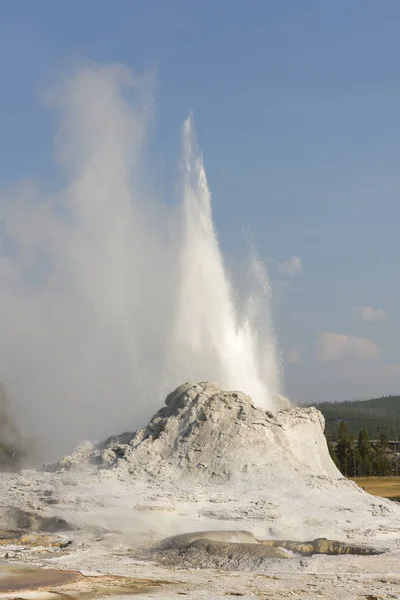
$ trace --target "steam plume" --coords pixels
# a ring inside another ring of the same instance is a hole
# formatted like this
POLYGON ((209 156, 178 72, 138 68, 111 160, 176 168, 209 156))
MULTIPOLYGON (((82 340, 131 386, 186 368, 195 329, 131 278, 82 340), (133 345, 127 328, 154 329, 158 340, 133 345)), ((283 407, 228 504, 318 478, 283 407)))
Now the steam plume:
POLYGON ((144 187, 141 159, 149 114, 146 84, 121 66, 81 68, 50 96, 60 115, 60 128, 56 137, 57 157, 69 181, 65 189, 55 195, 45 195, 36 184, 26 182, 0 194, 0 379, 4 382, 22 426, 31 435, 39 436, 48 450, 58 455, 83 438, 97 438, 141 425, 172 387, 188 380, 217 380, 223 388, 241 389, 252 395, 256 404, 273 409, 273 395, 279 391, 279 375, 269 317, 269 284, 261 263, 253 258, 249 273, 252 282, 240 311, 233 301, 232 285, 223 263, 211 216, 211 201, 202 159, 196 147, 191 118, 183 126, 183 190, 179 211, 152 201, 144 187))

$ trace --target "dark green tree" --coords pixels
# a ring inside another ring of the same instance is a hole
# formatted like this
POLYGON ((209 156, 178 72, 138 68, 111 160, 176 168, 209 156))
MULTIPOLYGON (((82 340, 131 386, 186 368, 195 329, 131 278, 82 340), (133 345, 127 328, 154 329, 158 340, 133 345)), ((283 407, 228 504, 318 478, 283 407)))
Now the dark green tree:
POLYGON ((336 451, 335 445, 331 436, 327 435, 326 437, 328 449, 330 455, 335 465, 339 468, 339 461, 337 456, 336 451))
POLYGON ((359 460, 357 472, 357 475, 366 476, 372 476, 372 469, 373 465, 372 460, 372 450, 371 445, 368 434, 364 427, 359 433, 357 443, 357 451, 359 456, 359 460))
POLYGON ((342 474, 346 476, 350 474, 351 469, 352 465, 351 446, 350 438, 346 424, 342 421, 340 424, 337 435, 336 456, 337 454, 338 464, 339 468, 342 474))
POLYGON ((388 451, 388 443, 389 439, 386 432, 381 432, 379 439, 375 449, 374 466, 374 474, 380 476, 386 476, 392 474, 392 465, 387 453, 388 451))
POLYGON ((9 402, 3 385, 0 381, 0 471, 17 469, 20 465, 23 454, 22 440, 14 420, 9 402))

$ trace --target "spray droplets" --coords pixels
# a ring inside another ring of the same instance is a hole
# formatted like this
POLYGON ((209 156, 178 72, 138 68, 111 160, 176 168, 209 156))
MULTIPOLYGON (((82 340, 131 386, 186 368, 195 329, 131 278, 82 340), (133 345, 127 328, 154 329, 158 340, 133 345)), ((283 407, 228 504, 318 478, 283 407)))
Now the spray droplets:
POLYGON ((20 186, 0 198, 4 226, 0 231, 0 333, 3 347, 0 356, 0 379, 4 382, 27 433, 38 436, 54 457, 84 438, 100 438, 117 431, 140 427, 169 391, 186 380, 216 380, 226 389, 240 389, 251 395, 260 406, 273 408, 273 395, 280 390, 273 337, 269 323, 268 294, 258 281, 240 312, 233 302, 232 284, 223 263, 211 216, 211 198, 201 155, 197 150, 191 118, 183 123, 183 200, 179 211, 171 210, 162 202, 153 203, 142 180, 141 155, 148 117, 146 83, 131 76, 128 70, 119 66, 81 69, 51 99, 60 112, 61 127, 57 137, 57 155, 68 176, 68 186, 56 196, 41 195, 37 187, 20 186))

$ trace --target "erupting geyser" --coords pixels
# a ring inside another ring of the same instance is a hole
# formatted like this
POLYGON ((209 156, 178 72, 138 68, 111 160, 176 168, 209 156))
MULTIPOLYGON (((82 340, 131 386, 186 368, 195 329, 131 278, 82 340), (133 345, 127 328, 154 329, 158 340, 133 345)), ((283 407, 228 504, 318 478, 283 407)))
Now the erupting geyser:
POLYGON ((278 392, 278 374, 274 345, 268 321, 268 290, 266 274, 262 272, 262 265, 252 265, 263 279, 262 285, 248 293, 247 310, 241 315, 234 302, 229 278, 225 270, 212 219, 211 199, 202 158, 197 148, 190 118, 183 125, 184 155, 183 227, 178 262, 179 267, 178 284, 174 306, 175 316, 173 338, 174 360, 179 369, 174 378, 174 383, 181 381, 184 375, 191 380, 205 380, 211 377, 225 389, 245 389, 260 407, 274 409, 273 395, 278 392))
POLYGON ((59 194, 43 194, 37 186, 27 182, 1 195, 0 244, 0 375, 30 434, 39 435, 59 451, 81 439, 91 438, 141 424, 170 389, 187 380, 217 380, 224 389, 244 389, 259 407, 274 409, 274 396, 279 390, 279 378, 274 341, 269 322, 268 283, 263 267, 254 259, 249 268, 253 282, 242 296, 240 307, 235 302, 230 278, 226 272, 212 221, 210 196, 202 158, 196 147, 191 118, 183 126, 183 198, 179 210, 154 202, 143 183, 141 156, 149 110, 145 82, 136 80, 126 68, 116 66, 80 69, 51 97, 61 116, 57 156, 68 177, 68 186, 59 194))

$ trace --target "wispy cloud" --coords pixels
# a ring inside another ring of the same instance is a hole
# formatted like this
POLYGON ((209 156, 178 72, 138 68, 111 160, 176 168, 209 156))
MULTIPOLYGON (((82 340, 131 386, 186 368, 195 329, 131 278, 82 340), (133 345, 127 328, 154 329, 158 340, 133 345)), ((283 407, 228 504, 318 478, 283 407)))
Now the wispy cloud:
POLYGON ((290 258, 285 261, 278 264, 278 269, 283 273, 289 276, 295 276, 301 274, 303 271, 303 266, 302 261, 300 257, 296 255, 292 255, 290 258))
POLYGON ((379 348, 373 341, 360 337, 328 332, 319 334, 317 342, 317 359, 321 362, 334 362, 346 359, 374 359, 379 358, 380 354, 379 348))
POLYGON ((383 320, 387 318, 388 316, 385 310, 378 308, 376 309, 371 306, 361 305, 363 306, 354 306, 354 310, 358 317, 364 321, 371 322, 378 322, 383 320))
POLYGON ((302 359, 302 357, 301 352, 297 349, 293 348, 288 351, 287 356, 287 363, 290 364, 297 364, 301 363, 302 359))

